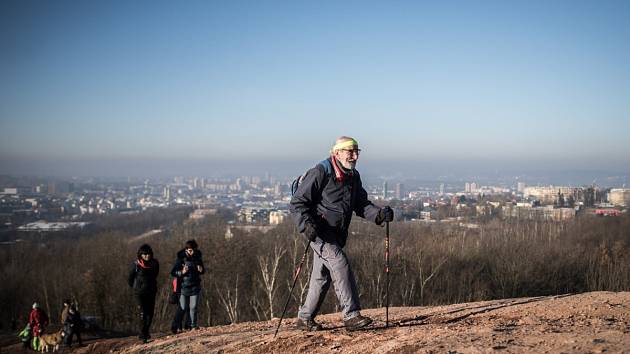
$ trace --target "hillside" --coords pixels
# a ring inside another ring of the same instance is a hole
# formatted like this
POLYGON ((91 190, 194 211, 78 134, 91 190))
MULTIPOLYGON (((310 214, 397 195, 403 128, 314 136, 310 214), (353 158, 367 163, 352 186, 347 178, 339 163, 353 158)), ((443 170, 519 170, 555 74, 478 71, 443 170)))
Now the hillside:
POLYGON ((507 353, 542 352, 557 353, 561 352, 630 353, 630 292, 594 292, 582 294, 509 299, 430 307, 399 307, 390 309, 390 328, 385 328, 384 309, 371 309, 362 312, 375 319, 375 324, 369 329, 356 332, 346 332, 337 313, 318 317, 327 330, 319 332, 304 332, 293 329, 294 319, 285 319, 276 340, 273 335, 277 319, 267 322, 252 322, 226 326, 207 328, 198 331, 159 337, 146 344, 138 343, 136 338, 110 339, 90 343, 87 347, 77 349, 72 353, 228 353, 232 352, 263 353, 315 352, 328 353, 415 353, 419 352, 452 353, 502 352, 507 353))

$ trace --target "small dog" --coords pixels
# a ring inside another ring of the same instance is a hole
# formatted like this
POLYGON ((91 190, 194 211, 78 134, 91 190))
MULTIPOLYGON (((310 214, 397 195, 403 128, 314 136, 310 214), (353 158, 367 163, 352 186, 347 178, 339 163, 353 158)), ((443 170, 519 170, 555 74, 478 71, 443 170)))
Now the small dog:
POLYGON ((59 347, 62 342, 65 335, 64 330, 59 331, 54 333, 48 334, 42 334, 40 337, 40 343, 39 350, 42 352, 48 352, 50 348, 52 352, 58 351, 59 347))

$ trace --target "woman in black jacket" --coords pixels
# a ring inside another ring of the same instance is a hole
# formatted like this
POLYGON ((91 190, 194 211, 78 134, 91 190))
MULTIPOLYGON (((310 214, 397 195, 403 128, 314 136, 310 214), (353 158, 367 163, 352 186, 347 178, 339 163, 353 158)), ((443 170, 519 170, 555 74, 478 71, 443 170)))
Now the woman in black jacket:
POLYGON ((66 299, 63 304, 64 308, 61 315, 63 327, 65 333, 64 340, 67 347, 71 347, 74 335, 76 335, 79 346, 84 346, 81 337, 81 333, 84 327, 84 323, 78 310, 71 300, 66 299))
POLYGON ((171 275, 177 278, 179 297, 178 308, 171 326, 172 333, 176 333, 180 327, 183 317, 188 311, 190 323, 185 326, 194 329, 198 329, 197 318, 197 306, 201 291, 201 276, 205 271, 201 253, 195 240, 190 240, 186 242, 184 249, 178 252, 176 261, 171 271, 171 275))
POLYGON ((146 343, 150 337, 149 332, 154 313, 155 301, 157 290, 157 278, 159 271, 159 262, 153 258, 153 252, 151 248, 148 244, 144 244, 139 249, 137 253, 137 258, 133 263, 129 274, 128 281, 129 285, 133 288, 135 297, 137 301, 140 318, 140 333, 139 338, 146 343))

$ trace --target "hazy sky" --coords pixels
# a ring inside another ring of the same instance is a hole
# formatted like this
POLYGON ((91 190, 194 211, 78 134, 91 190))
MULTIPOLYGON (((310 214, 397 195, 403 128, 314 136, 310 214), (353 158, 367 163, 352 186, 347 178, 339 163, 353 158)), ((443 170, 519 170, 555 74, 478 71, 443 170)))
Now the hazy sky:
POLYGON ((502 163, 630 170, 630 1, 406 1, 316 1, 302 2, 248 1, 18 1, 0 0, 0 173, 10 173, 18 167, 46 173, 46 167, 70 162, 129 161, 231 161, 320 160, 338 135, 355 135, 363 150, 362 158, 373 162, 391 159, 396 163, 435 161, 502 163))

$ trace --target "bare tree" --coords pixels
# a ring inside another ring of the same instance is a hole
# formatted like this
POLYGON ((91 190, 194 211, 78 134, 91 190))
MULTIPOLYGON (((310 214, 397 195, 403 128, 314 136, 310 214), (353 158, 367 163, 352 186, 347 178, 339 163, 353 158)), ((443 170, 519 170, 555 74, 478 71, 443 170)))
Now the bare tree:
POLYGON ((398 282, 400 289, 400 294, 403 306, 408 306, 413 304, 413 299, 415 295, 416 289, 416 282, 415 278, 412 273, 411 267, 405 261, 401 268, 401 279, 403 280, 398 282))
POLYGON ((228 316, 230 323, 233 324, 238 322, 238 311, 239 289, 238 283, 239 281, 239 276, 237 273, 235 280, 233 289, 226 285, 222 288, 225 290, 221 290, 215 285, 216 289, 219 299, 225 310, 228 316))
POLYGON ((251 307, 255 314, 256 318, 258 321, 262 321, 264 316, 260 314, 263 311, 261 302, 259 298, 255 296, 251 296, 249 299, 249 303, 251 307))
POLYGON ((212 316, 213 316, 212 312, 212 308, 210 300, 206 296, 205 303, 206 308, 207 314, 206 312, 208 326, 209 325, 212 326, 212 316))
POLYGON ((286 252, 286 250, 279 245, 275 245, 273 255, 269 256, 268 255, 258 256, 258 262, 262 276, 261 283, 267 297, 269 308, 269 319, 274 318, 273 304, 274 296, 276 292, 276 285, 280 261, 286 252))
MULTIPOLYGON (((306 259, 303 266, 301 274, 305 274, 299 277, 296 286, 298 290, 296 295, 293 295, 297 302, 300 304, 304 301, 308 287, 309 280, 311 271, 312 263, 306 259)), ((296 264, 301 260, 302 244, 299 238, 294 238, 293 243, 292 254, 292 258, 294 262, 293 273, 294 275, 297 269, 296 264)), ((287 289, 291 290, 290 289, 292 285, 292 279, 287 278, 287 289)))
POLYGON ((437 265, 434 266, 433 263, 428 270, 428 275, 424 270, 422 263, 422 257, 421 252, 418 257, 419 270, 420 286, 420 303, 424 305, 424 294, 425 288, 429 282, 437 273, 440 267, 445 263, 447 259, 445 258, 439 261, 437 265))

